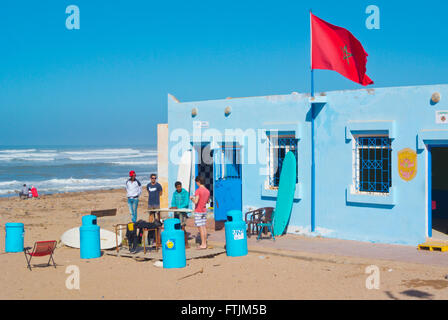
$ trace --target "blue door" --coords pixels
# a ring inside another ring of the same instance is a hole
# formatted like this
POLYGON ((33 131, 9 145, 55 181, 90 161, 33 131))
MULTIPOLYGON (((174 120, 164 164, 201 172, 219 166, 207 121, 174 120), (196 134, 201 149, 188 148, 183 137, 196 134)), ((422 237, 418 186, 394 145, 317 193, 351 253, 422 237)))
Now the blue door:
POLYGON ((224 146, 214 150, 213 156, 214 162, 214 213, 215 221, 223 221, 227 220, 227 212, 231 210, 242 210, 242 181, 241 177, 240 148, 234 145, 228 147, 224 146))

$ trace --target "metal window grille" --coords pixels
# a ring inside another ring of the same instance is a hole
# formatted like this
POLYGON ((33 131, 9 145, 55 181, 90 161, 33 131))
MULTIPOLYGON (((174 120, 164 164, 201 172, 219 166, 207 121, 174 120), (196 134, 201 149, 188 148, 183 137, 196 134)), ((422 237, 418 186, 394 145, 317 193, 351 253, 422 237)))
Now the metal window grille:
POLYGON ((374 136, 370 137, 356 137, 355 142, 355 154, 356 158, 355 165, 355 187, 357 192, 370 192, 389 193, 389 190, 392 185, 391 174, 391 156, 392 152, 391 143, 391 139, 385 136, 374 136))
MULTIPOLYGON (((293 136, 269 136, 269 149, 268 156, 269 178, 268 182, 271 187, 279 187, 280 175, 283 161, 286 155, 289 151, 293 152, 296 158, 296 165, 297 167, 297 146, 298 140, 293 136)), ((296 183, 298 182, 298 170, 296 166, 296 183)))

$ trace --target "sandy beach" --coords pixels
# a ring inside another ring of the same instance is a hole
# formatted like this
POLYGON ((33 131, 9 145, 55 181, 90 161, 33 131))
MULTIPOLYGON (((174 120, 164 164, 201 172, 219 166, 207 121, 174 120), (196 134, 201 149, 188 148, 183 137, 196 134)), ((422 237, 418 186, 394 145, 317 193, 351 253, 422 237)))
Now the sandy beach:
MULTIPOLYGON (((223 254, 214 257, 188 260, 186 268, 169 270, 154 266, 152 261, 137 261, 129 258, 104 255, 99 259, 83 260, 79 258, 79 250, 61 246, 54 251, 57 268, 42 266, 48 258, 36 258, 34 263, 39 264, 29 272, 23 253, 4 253, 4 223, 9 222, 23 222, 25 226, 25 246, 32 246, 35 240, 58 240, 64 231, 80 225, 82 215, 88 214, 91 210, 117 208, 117 216, 98 218, 98 224, 103 228, 113 231, 112 224, 128 222, 129 214, 124 190, 108 190, 46 195, 38 199, 20 200, 16 197, 0 199, 0 223, 2 227, 0 238, 0 282, 2 286, 0 299, 444 299, 448 298, 448 281, 444 279, 448 269, 443 267, 383 260, 310 253, 279 251, 275 254, 250 252, 246 257, 231 258, 223 254), (369 264, 378 266, 381 272, 381 285, 379 289, 366 289, 366 268, 369 264), (66 272, 66 268, 73 265, 80 268, 80 290, 66 288, 66 279, 70 276, 66 272)), ((148 219, 145 212, 147 195, 143 194, 139 207, 139 219, 148 219)), ((187 231, 196 236, 196 231, 189 220, 187 231)), ((209 233, 222 232, 210 228, 209 233)), ((190 236, 190 242, 194 246, 194 238, 190 236)))

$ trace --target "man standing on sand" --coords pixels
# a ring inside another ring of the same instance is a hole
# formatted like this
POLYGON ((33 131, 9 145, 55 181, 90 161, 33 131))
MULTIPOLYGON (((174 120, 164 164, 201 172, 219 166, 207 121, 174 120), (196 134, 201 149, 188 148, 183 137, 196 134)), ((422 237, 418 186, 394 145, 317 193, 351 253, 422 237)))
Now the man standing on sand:
POLYGON ((198 228, 200 234, 201 240, 201 245, 196 248, 199 249, 207 249, 207 232, 206 228, 207 212, 206 205, 209 200, 210 196, 210 191, 204 186, 205 182, 204 177, 200 176, 195 177, 195 181, 198 187, 195 193, 195 196, 190 198, 195 205, 194 215, 195 219, 195 224, 198 228))
MULTIPOLYGON (((160 197, 162 196, 163 190, 161 185, 156 181, 157 177, 157 175, 153 173, 150 177, 150 181, 147 185, 146 187, 148 192, 148 209, 159 209, 160 207, 160 197)), ((154 214, 154 217, 156 212, 157 211, 152 211, 150 215, 154 214)), ((157 212, 158 216, 159 221, 160 220, 160 216, 159 212, 157 212)))
MULTIPOLYGON (((174 191, 171 203, 171 205, 170 209, 188 209, 189 205, 189 194, 183 187, 182 189, 182 184, 180 181, 176 181, 175 184, 176 191, 174 191)), ((186 220, 186 215, 188 214, 181 212, 175 212, 174 214, 174 218, 178 218, 181 222, 182 225, 184 225, 186 220)))
POLYGON ((141 184, 136 178, 136 174, 133 170, 129 172, 130 179, 126 181, 126 193, 127 191, 128 204, 131 216, 131 220, 135 223, 137 220, 137 209, 139 200, 139 196, 140 196, 142 191, 141 184))

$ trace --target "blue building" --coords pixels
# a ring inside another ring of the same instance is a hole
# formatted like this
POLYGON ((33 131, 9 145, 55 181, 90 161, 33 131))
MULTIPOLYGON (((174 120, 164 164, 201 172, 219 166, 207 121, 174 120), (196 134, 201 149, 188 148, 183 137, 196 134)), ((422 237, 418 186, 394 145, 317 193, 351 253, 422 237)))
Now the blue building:
POLYGON ((215 220, 226 220, 226 210, 237 208, 245 210, 261 207, 275 207, 279 175, 283 158, 288 151, 294 151, 297 161, 297 181, 293 206, 287 232, 353 240, 414 245, 424 242, 427 237, 448 238, 448 143, 448 85, 427 85, 408 87, 397 87, 326 92, 317 94, 313 98, 308 94, 293 93, 285 95, 251 97, 189 102, 180 102, 173 96, 168 96, 168 112, 169 152, 168 175, 169 195, 174 191, 174 183, 178 178, 180 159, 185 152, 191 152, 193 159, 190 185, 194 186, 194 176, 200 174, 207 178, 206 183, 212 194, 215 220))

